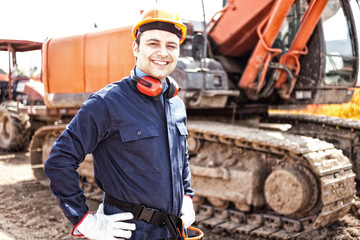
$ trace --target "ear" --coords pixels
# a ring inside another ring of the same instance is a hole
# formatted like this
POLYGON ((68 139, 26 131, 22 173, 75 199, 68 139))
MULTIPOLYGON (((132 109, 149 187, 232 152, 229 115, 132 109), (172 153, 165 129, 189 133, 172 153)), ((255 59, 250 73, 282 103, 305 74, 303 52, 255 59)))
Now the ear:
POLYGON ((138 57, 139 47, 139 46, 134 40, 132 45, 133 51, 133 53, 136 58, 138 57))

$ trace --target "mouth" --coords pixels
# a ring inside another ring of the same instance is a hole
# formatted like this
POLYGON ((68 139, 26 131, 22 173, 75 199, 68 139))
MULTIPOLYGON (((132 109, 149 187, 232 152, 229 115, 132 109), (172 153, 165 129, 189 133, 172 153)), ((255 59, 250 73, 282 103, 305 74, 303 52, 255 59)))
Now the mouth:
POLYGON ((169 64, 169 62, 167 61, 153 60, 151 60, 153 64, 154 63, 156 65, 161 66, 165 66, 169 64))

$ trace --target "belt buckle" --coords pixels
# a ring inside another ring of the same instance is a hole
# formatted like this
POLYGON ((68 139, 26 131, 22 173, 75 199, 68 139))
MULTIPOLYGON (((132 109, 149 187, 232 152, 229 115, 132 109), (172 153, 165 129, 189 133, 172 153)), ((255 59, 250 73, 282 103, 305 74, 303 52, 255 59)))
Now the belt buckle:
POLYGON ((142 207, 142 210, 138 218, 141 220, 143 220, 150 223, 151 220, 154 214, 154 213, 156 210, 148 208, 144 206, 140 206, 142 207))

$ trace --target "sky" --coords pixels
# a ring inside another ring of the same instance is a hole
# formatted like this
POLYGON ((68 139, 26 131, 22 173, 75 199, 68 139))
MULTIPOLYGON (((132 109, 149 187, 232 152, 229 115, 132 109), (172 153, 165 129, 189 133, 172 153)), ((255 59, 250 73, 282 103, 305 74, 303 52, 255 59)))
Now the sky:
MULTIPOLYGON (((1 11, 0 18, 0 39, 17 39, 44 42, 47 38, 78 34, 95 30, 94 24, 98 25, 98 29, 106 29, 130 25, 136 22, 139 17, 140 10, 146 9, 157 4, 176 9, 183 19, 202 20, 203 16, 202 0, 92 0, 0 0, 1 11)), ((17 55, 18 64, 20 68, 25 70, 35 65, 40 66, 41 58, 39 51, 30 53, 21 53, 17 55)), ((204 0, 206 21, 210 20, 213 15, 222 8, 223 0, 204 0)), ((0 67, 8 72, 8 56, 6 52, 0 52, 0 67)), ((358 11, 357 22, 360 23, 360 17, 358 11)), ((350 0, 354 4, 356 0, 350 0)))
MULTIPOLYGON (((190 17, 202 17, 201 13, 202 9, 201 0, 138 0, 125 1, 123 0, 0 0, 1 5, 0 24, 0 38, 29 38, 36 41, 44 41, 47 37, 64 35, 93 30, 95 22, 101 28, 117 27, 123 25, 132 25, 139 17, 140 11, 154 5, 156 2, 161 5, 170 6, 178 11, 182 18, 186 19, 190 17)), ((206 1, 207 13, 212 14, 221 9, 222 0, 210 0, 206 1)))
MULTIPOLYGON (((44 42, 47 38, 78 34, 95 30, 94 24, 98 25, 98 29, 107 29, 117 27, 132 25, 136 22, 140 14, 140 10, 146 9, 157 4, 176 9, 183 19, 187 19, 202 20, 203 16, 202 11, 202 0, 127 0, 129 1, 122 0, 0 0, 1 11, 0 18, 0 39, 17 39, 44 42)), ((34 65, 38 65, 41 60, 40 53, 20 53, 17 57, 19 67, 25 69, 34 65)), ((222 9, 222 0, 207 0, 205 5, 206 11, 206 17, 208 21, 218 10, 222 9)), ((5 52, 0 52, 0 67, 8 72, 8 54, 5 52)))

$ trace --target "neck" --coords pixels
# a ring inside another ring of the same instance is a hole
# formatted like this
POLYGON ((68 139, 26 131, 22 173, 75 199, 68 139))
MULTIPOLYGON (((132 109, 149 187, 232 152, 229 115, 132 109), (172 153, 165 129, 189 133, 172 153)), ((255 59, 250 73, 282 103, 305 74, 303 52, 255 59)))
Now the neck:
MULTIPOLYGON (((135 73, 138 77, 142 78, 140 77, 146 76, 150 76, 150 75, 144 72, 139 68, 136 66, 135 69, 135 73)), ((164 83, 166 78, 156 78, 159 79, 162 83, 163 81, 164 83)))

